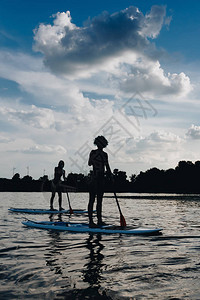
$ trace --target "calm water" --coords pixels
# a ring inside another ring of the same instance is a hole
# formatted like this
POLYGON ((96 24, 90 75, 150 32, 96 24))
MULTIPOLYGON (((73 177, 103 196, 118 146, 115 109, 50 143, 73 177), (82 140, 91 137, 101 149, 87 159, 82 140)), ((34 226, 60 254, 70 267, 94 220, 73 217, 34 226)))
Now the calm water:
MULTIPOLYGON (((153 237, 109 235, 95 235, 61 232, 55 232, 43 230, 26 228, 20 222, 26 218, 37 220, 49 220, 49 215, 30 215, 11 213, 7 212, 9 207, 45 208, 49 206, 50 193, 0 193, 0 299, 110 299, 200 299, 200 288, 199 284, 200 268, 200 196, 179 197, 175 195, 170 197, 163 194, 154 198, 146 199, 140 194, 138 199, 120 199, 122 211, 128 225, 139 225, 163 228, 163 235, 153 237)), ((103 209, 106 222, 119 225, 119 213, 114 198, 105 198, 103 209)), ((70 194, 72 208, 87 208, 88 194, 70 194)), ((87 221, 87 216, 71 216, 70 221, 87 221)), ((65 215, 61 220, 68 221, 69 217, 65 215)), ((63 206, 67 208, 67 201, 65 197, 63 206)), ((59 216, 54 216, 54 220, 58 220, 59 216)))

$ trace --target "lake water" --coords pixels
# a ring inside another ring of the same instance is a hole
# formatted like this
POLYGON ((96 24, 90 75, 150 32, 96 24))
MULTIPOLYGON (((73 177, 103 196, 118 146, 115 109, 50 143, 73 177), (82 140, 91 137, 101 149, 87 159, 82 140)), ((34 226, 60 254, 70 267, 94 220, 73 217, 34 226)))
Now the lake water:
MULTIPOLYGON (((119 199, 122 212, 128 225, 138 225, 163 228, 163 234, 159 236, 129 236, 116 234, 110 235, 92 235, 85 233, 77 233, 57 232, 27 228, 20 223, 26 218, 39 221, 44 220, 49 220, 49 215, 28 215, 8 212, 8 207, 35 208, 49 208, 50 193, 0 193, 0 299, 97 299, 200 299, 200 196, 172 195, 153 195, 146 200, 146 195, 139 194, 133 199, 128 198, 119 199)), ((105 198, 103 204, 104 222, 119 225, 120 221, 118 209, 114 198, 105 198)), ((83 193, 71 193, 70 196, 72 208, 87 208, 88 195, 83 193)), ((87 222, 87 216, 72 216, 62 215, 62 221, 74 221, 87 222)), ((68 208, 66 196, 63 197, 63 208, 68 208)), ((60 216, 54 216, 53 220, 58 220, 60 216)), ((57 209, 57 198, 54 205, 57 209)))

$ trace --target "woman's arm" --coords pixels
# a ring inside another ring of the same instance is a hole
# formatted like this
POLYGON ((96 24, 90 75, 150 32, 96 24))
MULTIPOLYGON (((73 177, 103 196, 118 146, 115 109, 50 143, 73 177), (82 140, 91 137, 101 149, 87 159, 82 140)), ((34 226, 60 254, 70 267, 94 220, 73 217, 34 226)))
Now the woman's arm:
POLYGON ((89 156, 88 165, 91 166, 93 165, 93 151, 91 151, 89 156))
POLYGON ((109 176, 112 174, 108 160, 108 155, 109 154, 105 153, 106 155, 106 159, 105 164, 106 170, 109 176))
POLYGON ((65 182, 66 179, 65 174, 65 170, 63 170, 63 175, 62 175, 65 182))

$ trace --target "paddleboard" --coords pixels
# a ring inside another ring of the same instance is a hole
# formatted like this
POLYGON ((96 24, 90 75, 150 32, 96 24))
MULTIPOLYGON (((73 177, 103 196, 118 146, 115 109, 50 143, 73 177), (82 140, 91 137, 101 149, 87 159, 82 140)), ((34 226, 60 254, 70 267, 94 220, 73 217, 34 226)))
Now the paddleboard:
POLYGON ((64 231, 80 233, 95 233, 112 234, 116 233, 120 234, 139 235, 156 235, 161 234, 162 229, 160 228, 145 228, 141 227, 129 228, 127 227, 123 228, 119 226, 108 225, 97 228, 90 228, 88 224, 84 223, 61 222, 51 222, 49 221, 37 222, 29 220, 30 221, 26 221, 22 222, 22 224, 28 227, 38 228, 43 229, 60 231, 64 231))
MULTIPOLYGON (((21 213, 36 214, 59 214, 64 213, 69 214, 70 212, 70 210, 56 210, 40 209, 35 209, 19 208, 11 208, 7 210, 10 210, 8 211, 21 213)), ((74 215, 75 214, 79 214, 88 213, 88 211, 83 209, 77 209, 73 210, 74 215)))

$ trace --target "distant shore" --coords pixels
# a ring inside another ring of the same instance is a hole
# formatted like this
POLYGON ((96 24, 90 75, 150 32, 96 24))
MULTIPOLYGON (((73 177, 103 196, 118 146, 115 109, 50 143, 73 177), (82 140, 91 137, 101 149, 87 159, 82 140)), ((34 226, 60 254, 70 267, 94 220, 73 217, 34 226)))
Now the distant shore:
MULTIPOLYGON (((169 199, 172 199, 174 193, 174 198, 181 197, 182 194, 195 195, 200 195, 200 188, 195 190, 190 189, 189 187, 181 189, 182 188, 176 189, 161 189, 160 186, 157 190, 155 187, 151 188, 143 186, 141 189, 136 187, 129 182, 124 185, 119 185, 114 188, 116 192, 121 193, 121 195, 117 197, 121 198, 125 197, 126 198, 136 199, 142 198, 149 199, 153 199, 160 198, 160 194, 167 194, 171 194, 169 199), (138 193, 142 194, 155 194, 153 195, 133 195, 138 193), (123 193, 131 193, 132 195, 123 195, 123 193), (158 196, 154 195, 158 193, 158 196)), ((22 180, 14 181, 11 179, 0 178, 0 192, 51 192, 51 181, 49 180, 41 181, 43 180, 36 180, 26 181, 22 180)), ((67 191, 72 193, 81 192, 89 192, 88 184, 79 184, 72 186, 71 184, 70 186, 63 184, 63 192, 67 191)), ((105 193, 113 193, 113 187, 110 183, 105 186, 105 193)), ((104 196, 108 198, 113 196, 104 196)), ((167 196, 165 195, 165 199, 167 196)))
MULTIPOLYGON (((141 171, 138 175, 133 174, 128 178, 126 172, 114 168, 113 172, 114 186, 110 179, 105 173, 105 192, 113 192, 114 189, 116 192, 137 193, 155 193, 200 194, 200 161, 193 162, 189 161, 180 161, 175 169, 161 170, 155 167, 152 168, 144 172, 141 171)), ((12 179, 0 178, 0 192, 51 192, 51 181, 46 174, 37 180, 33 179, 31 176, 27 175, 21 178, 19 173, 14 174, 12 179)), ((89 192, 89 186, 92 176, 92 172, 86 175, 83 174, 71 173, 67 174, 67 180, 62 183, 64 193, 66 191, 89 192)))

